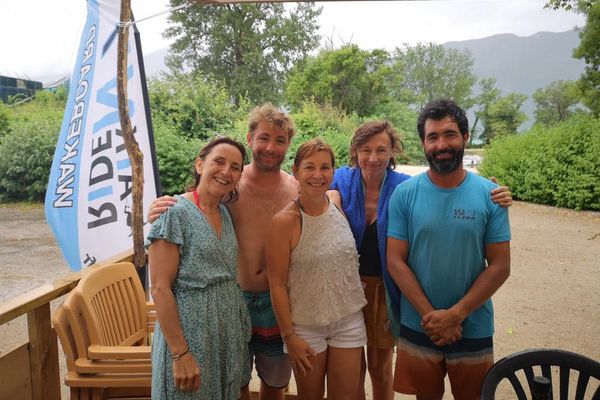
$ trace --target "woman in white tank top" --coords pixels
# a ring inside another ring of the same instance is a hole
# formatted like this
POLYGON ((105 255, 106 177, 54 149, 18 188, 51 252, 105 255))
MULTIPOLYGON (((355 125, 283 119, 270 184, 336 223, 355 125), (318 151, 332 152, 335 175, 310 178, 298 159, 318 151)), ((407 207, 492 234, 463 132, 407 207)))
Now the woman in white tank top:
POLYGON ((268 234, 266 248, 267 270, 273 307, 292 365, 300 399, 322 399, 327 380, 327 399, 352 399, 357 393, 360 371, 362 347, 367 343, 362 308, 366 303, 358 271, 358 257, 353 236, 347 221, 341 210, 339 195, 329 197, 327 192, 333 178, 334 164, 334 155, 330 146, 318 139, 313 139, 299 148, 294 161, 293 172, 299 184, 299 196, 273 218, 268 234))

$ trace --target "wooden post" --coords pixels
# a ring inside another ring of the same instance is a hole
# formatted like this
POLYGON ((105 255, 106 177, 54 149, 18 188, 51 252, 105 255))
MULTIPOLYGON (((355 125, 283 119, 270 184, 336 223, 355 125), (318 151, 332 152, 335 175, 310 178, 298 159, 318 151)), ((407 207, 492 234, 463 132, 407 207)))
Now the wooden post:
POLYGON ((52 329, 51 322, 50 302, 43 305, 27 313, 29 338, 29 353, 32 391, 32 400, 61 400, 57 339, 56 334, 52 329))
MULTIPOLYGON (((144 267, 145 263, 143 228, 143 187, 144 183, 143 164, 143 155, 135 138, 130 119, 129 114, 127 98, 127 56, 129 33, 129 26, 120 26, 118 37, 117 82, 118 107, 122 133, 132 170, 132 222, 133 244, 134 253, 133 260, 133 264, 138 268, 144 267)), ((121 0, 120 23, 131 22, 132 14, 130 0, 121 0)))

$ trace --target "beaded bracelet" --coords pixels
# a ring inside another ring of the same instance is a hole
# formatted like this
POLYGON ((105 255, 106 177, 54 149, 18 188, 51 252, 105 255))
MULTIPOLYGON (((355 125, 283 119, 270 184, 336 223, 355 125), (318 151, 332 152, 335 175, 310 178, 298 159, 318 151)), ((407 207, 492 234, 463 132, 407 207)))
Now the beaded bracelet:
POLYGON ((173 355, 172 358, 173 361, 177 361, 183 356, 189 352, 190 350, 189 345, 188 348, 183 352, 179 354, 173 355))
POLYGON ((295 330, 293 329, 287 333, 281 333, 282 340, 284 341, 288 338, 294 335, 295 335, 295 330))

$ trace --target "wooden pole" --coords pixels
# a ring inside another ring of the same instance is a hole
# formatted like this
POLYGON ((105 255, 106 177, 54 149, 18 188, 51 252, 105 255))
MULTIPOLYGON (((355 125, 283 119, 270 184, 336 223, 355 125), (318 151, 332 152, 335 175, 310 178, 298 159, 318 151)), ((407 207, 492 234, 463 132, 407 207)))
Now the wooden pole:
MULTIPOLYGON (((135 138, 129 115, 127 89, 127 57, 129 33, 129 26, 121 26, 118 35, 117 82, 118 107, 122 133, 132 169, 132 223, 134 256, 133 257, 133 264, 138 268, 145 266, 143 227, 143 187, 144 183, 143 164, 143 155, 135 138)), ((130 0, 121 0, 120 22, 127 22, 131 21, 132 12, 130 0)))
POLYGON ((31 375, 32 397, 33 400, 60 400, 60 382, 57 340, 56 335, 51 326, 51 319, 50 304, 47 303, 27 313, 29 338, 30 370, 31 375))

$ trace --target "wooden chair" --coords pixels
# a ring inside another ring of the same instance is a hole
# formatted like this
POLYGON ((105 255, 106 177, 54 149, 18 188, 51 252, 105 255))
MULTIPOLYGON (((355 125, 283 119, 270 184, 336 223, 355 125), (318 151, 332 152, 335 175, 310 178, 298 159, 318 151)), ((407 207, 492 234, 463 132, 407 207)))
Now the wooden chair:
POLYGON ((73 330, 67 315, 68 311, 63 304, 57 308, 52 317, 54 327, 66 357, 67 371, 65 377, 65 384, 70 387, 70 400, 85 400, 115 398, 124 397, 150 398, 151 373, 124 374, 102 373, 79 373, 76 368, 76 361, 80 359, 75 342, 73 330))
MULTIPOLYGON (((88 362, 107 361, 96 365, 109 364, 108 360, 121 359, 142 360, 141 363, 130 362, 127 367, 129 372, 151 372, 148 319, 148 310, 145 294, 134 267, 131 263, 117 263, 96 268, 86 273, 71 294, 68 303, 73 324, 82 327, 83 331, 75 331, 75 339, 80 355, 80 362, 76 366, 84 373, 88 362)), ((111 368, 110 372, 118 372, 111 368)))
POLYGON ((552 383, 553 379, 552 372, 553 367, 558 368, 558 376, 559 400, 565 400, 572 398, 579 400, 583 400, 589 386, 590 389, 585 398, 600 400, 600 363, 578 354, 562 350, 544 349, 536 349, 519 352, 506 357, 495 363, 493 367, 489 370, 482 386, 481 400, 494 400, 497 387, 503 379, 508 379, 515 393, 509 398, 516 398, 520 400, 527 400, 527 396, 522 383, 525 383, 531 399, 533 395, 534 377, 539 374, 534 373, 534 367, 541 369, 541 375, 546 378, 552 383), (577 381, 573 396, 569 397, 569 389, 570 379, 575 378, 577 374, 577 381), (521 382, 517 375, 521 370, 526 382, 521 382), (590 377, 595 380, 591 386, 590 377))
POLYGON ((149 337, 153 327, 153 307, 146 304, 144 292, 134 267, 131 263, 119 263, 110 265, 96 267, 87 271, 79 283, 53 315, 53 323, 67 359, 67 374, 64 381, 71 389, 71 399, 95 399, 144 397, 150 398, 151 369, 149 337))

